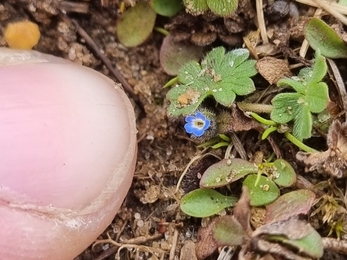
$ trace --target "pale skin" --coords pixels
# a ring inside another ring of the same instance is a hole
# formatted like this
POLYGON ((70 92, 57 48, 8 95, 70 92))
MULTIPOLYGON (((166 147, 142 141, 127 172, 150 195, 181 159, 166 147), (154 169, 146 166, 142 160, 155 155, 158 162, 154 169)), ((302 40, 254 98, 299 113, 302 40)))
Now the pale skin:
POLYGON ((135 166, 137 148, 135 118, 132 105, 120 87, 104 76, 90 69, 73 64, 64 60, 37 53, 0 48, 0 218, 0 259, 40 259, 71 260, 88 247, 111 222, 118 210, 130 186, 135 166))

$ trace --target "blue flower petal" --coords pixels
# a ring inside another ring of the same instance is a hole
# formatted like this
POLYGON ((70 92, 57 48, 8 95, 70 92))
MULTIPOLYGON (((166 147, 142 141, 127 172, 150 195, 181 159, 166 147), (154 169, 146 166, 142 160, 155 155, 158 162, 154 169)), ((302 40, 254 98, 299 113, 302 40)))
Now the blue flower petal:
POLYGON ((185 118, 185 122, 189 123, 193 121, 193 119, 194 121, 196 117, 194 116, 196 115, 190 115, 185 118))
POLYGON ((205 123, 202 129, 204 130, 204 131, 210 127, 210 123, 212 122, 208 119, 207 120, 206 118, 205 123))
POLYGON ((199 119, 203 120, 204 122, 206 119, 206 118, 201 112, 197 112, 196 114, 196 118, 199 119))
POLYGON ((194 115, 190 115, 185 118, 186 123, 184 126, 185 129, 187 133, 192 134, 198 137, 202 136, 204 134, 205 130, 209 128, 211 123, 211 121, 210 120, 206 118, 204 114, 200 112, 198 112, 194 115))
POLYGON ((195 136, 200 137, 204 134, 205 130, 201 129, 195 129, 195 131, 193 133, 195 136))
POLYGON ((186 123, 184 126, 185 129, 187 133, 191 134, 194 133, 195 129, 195 127, 190 123, 186 123))

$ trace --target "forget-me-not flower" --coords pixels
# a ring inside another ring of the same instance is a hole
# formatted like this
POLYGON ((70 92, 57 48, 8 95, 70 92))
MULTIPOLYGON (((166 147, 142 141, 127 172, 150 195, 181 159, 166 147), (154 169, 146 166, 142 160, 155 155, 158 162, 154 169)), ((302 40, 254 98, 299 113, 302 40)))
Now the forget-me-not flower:
POLYGON ((190 115, 185 118, 186 123, 184 126, 185 129, 187 133, 195 135, 197 137, 201 137, 204 133, 210 126, 211 122, 210 120, 206 118, 204 114, 200 112, 198 112, 194 115, 190 115))

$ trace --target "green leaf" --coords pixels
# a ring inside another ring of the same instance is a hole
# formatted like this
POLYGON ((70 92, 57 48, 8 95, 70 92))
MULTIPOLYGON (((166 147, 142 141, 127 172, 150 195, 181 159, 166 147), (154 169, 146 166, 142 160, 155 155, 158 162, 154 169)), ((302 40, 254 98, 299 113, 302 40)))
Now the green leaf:
POLYGON ((239 158, 233 158, 231 159, 224 159, 214 164, 207 168, 202 177, 200 181, 200 187, 208 187, 213 188, 220 187, 224 186, 241 178, 242 178, 251 173, 258 173, 258 168, 255 164, 239 158))
POLYGON ((321 81, 327 72, 327 68, 325 60, 320 54, 319 49, 316 53, 316 59, 313 68, 305 68, 301 70, 298 77, 285 78, 278 81, 278 86, 291 86, 297 93, 282 93, 275 96, 272 101, 273 107, 271 114, 271 119, 276 122, 282 124, 287 123, 294 119, 293 135, 301 141, 306 138, 311 137, 312 125, 312 117, 311 113, 319 113, 326 109, 329 101, 328 88, 326 84, 321 81))
POLYGON ((319 82, 313 86, 309 88, 308 87, 307 93, 306 100, 308 104, 309 108, 312 113, 319 113, 323 111, 327 106, 329 101, 328 87, 326 83, 322 82, 319 82))
POLYGON ((141 44, 149 37, 153 30, 156 18, 156 13, 147 2, 137 2, 135 6, 130 8, 123 13, 117 24, 117 33, 118 39, 124 46, 129 47, 133 47, 137 46, 141 44))
POLYGON ((230 15, 236 11, 238 4, 238 0, 207 0, 207 4, 211 11, 216 14, 224 17, 230 15))
POLYGON ((183 5, 181 0, 151 0, 151 5, 157 14, 164 16, 171 17, 175 15, 180 11, 182 10, 184 6, 183 5))
POLYGON ((297 78, 293 77, 295 78, 285 78, 281 79, 277 82, 277 86, 280 87, 285 87, 289 86, 291 87, 297 92, 301 94, 304 94, 306 90, 306 86, 304 86, 300 80, 300 78, 296 77, 297 78))
POLYGON ((193 114, 202 102, 208 95, 210 93, 206 93, 202 96, 198 90, 186 85, 178 85, 174 87, 167 93, 167 98, 175 101, 172 101, 168 108, 168 114, 171 116, 176 116, 193 114), (189 101, 190 105, 186 105, 189 101))
POLYGON ((327 72, 327 65, 325 59, 321 54, 319 48, 316 52, 315 58, 315 62, 312 70, 310 74, 310 78, 307 81, 307 85, 311 85, 311 84, 320 82, 323 79, 327 72))
POLYGON ((299 107, 295 109, 294 114, 295 112, 295 117, 293 129, 293 134, 297 139, 301 141, 304 139, 311 137, 312 125, 312 116, 310 112, 309 108, 307 104, 304 104, 299 107))
POLYGON ((287 239, 283 240, 282 243, 289 245, 298 249, 299 251, 300 252, 305 254, 313 258, 318 259, 322 257, 324 252, 324 250, 323 245, 321 237, 317 231, 312 227, 310 226, 310 234, 300 239, 295 240, 291 240, 287 239))
POLYGON ((205 188, 201 188, 193 191, 189 193, 182 197, 181 202, 181 210, 186 214, 195 217, 203 218, 204 217, 208 217, 218 213, 225 208, 234 206, 237 201, 237 198, 232 196, 225 196, 214 190, 205 188))
POLYGON ((304 34, 306 39, 314 50, 320 50, 322 55, 326 57, 334 59, 335 58, 347 58, 347 47, 343 40, 337 35, 337 33, 324 22, 317 18, 311 18, 307 23, 304 29, 304 34))
POLYGON ((294 109, 298 106, 298 101, 302 95, 298 93, 282 93, 277 95, 272 99, 273 109, 271 112, 271 119, 276 122, 282 124, 286 123, 294 119, 295 115, 294 113, 294 109))
POLYGON ((292 216, 296 216, 302 214, 307 214, 310 210, 316 197, 314 192, 307 190, 302 189, 300 190, 296 190, 285 194, 280 197, 275 201, 266 207, 266 223, 271 223, 279 221, 286 220, 292 217, 292 216))
POLYGON ((282 159, 278 159, 274 161, 274 170, 273 177, 274 175, 273 181, 278 185, 284 187, 289 187, 293 185, 296 181, 296 174, 294 170, 290 164, 286 161, 282 159))
POLYGON ((280 193, 279 189, 278 188, 273 181, 272 182, 269 178, 262 176, 260 176, 259 180, 257 185, 255 186, 257 179, 258 176, 254 174, 247 176, 242 185, 248 187, 250 198, 250 202, 251 206, 262 206, 270 203, 277 199, 280 193))
POLYGON ((167 95, 170 102, 168 110, 169 115, 177 116, 190 114, 194 112, 204 99, 209 96, 213 96, 217 102, 229 108, 232 105, 237 95, 247 95, 255 90, 254 82, 249 78, 257 73, 255 66, 255 61, 250 60, 246 60, 249 56, 249 51, 245 49, 239 49, 226 53, 224 47, 218 47, 209 52, 200 64, 195 62, 189 62, 180 69, 178 75, 179 80, 182 84, 170 90, 167 95), (191 96, 189 92, 194 93, 191 96))
POLYGON ((186 8, 186 12, 191 14, 194 15, 200 15, 202 14, 209 9, 207 4, 207 0, 183 0, 183 2, 186 8))
POLYGON ((234 216, 227 215, 221 217, 216 220, 214 224, 212 229, 212 233, 213 239, 217 242, 218 246, 226 246, 224 245, 233 246, 238 246, 244 244, 244 240, 247 235, 246 231, 243 228, 240 223, 236 220, 234 216))

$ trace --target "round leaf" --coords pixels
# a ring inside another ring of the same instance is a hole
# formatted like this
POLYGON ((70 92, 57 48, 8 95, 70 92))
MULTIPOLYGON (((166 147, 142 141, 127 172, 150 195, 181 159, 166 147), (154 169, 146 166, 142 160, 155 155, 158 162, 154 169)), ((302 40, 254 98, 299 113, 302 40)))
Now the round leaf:
POLYGON ((317 18, 311 18, 306 25, 304 29, 304 34, 306 39, 314 50, 320 49, 322 55, 329 58, 347 58, 347 47, 343 40, 337 35, 337 33, 324 22, 317 18))
POLYGON ((282 159, 277 159, 274 163, 275 169, 274 178, 273 180, 277 185, 285 187, 289 187, 293 185, 295 183, 296 179, 296 174, 294 170, 290 164, 286 161, 282 159))
POLYGON ((311 208, 315 198, 315 193, 309 190, 297 190, 285 194, 280 197, 275 201, 266 207, 266 223, 270 223, 288 219, 295 215, 303 214, 307 214, 311 208))
POLYGON ((211 216, 218 213, 223 209, 229 207, 234 206, 237 201, 236 197, 229 196, 225 196, 214 190, 205 188, 201 188, 203 189, 198 189, 191 192, 185 195, 181 200, 181 210, 186 214, 195 217, 201 218, 211 216))
POLYGON ((251 173, 257 173, 258 167, 252 163, 242 159, 238 158, 233 158, 231 159, 224 159, 214 164, 207 169, 204 173, 200 181, 200 187, 220 187, 224 186, 241 178, 242 178, 251 173))
POLYGON ((175 15, 184 8, 181 0, 152 0, 151 3, 152 8, 154 9, 157 14, 164 16, 171 17, 175 15))
POLYGON ((277 199, 280 193, 279 189, 269 178, 262 176, 260 176, 259 180, 256 186, 255 185, 258 176, 254 174, 247 176, 242 185, 247 187, 249 191, 250 201, 251 206, 262 206, 270 203, 277 199))
POLYGON ((135 6, 130 8, 124 12, 117 24, 117 33, 118 39, 124 46, 129 47, 134 47, 139 45, 143 43, 150 35, 153 30, 155 22, 156 17, 156 13, 147 2, 138 2, 135 6))
POLYGON ((191 44, 180 42, 174 42, 171 36, 167 36, 163 41, 160 51, 160 62, 162 67, 167 74, 172 75, 177 75, 180 68, 185 64, 190 61, 199 61, 203 54, 203 50, 201 47, 191 44))

